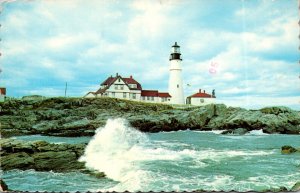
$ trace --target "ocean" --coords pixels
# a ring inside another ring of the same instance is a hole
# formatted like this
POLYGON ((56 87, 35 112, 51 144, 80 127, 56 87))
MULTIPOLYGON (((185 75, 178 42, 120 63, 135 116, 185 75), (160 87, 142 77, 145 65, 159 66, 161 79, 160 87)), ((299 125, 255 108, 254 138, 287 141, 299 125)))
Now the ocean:
POLYGON ((300 135, 264 134, 261 130, 253 131, 245 135, 221 135, 219 131, 194 131, 188 130, 172 132, 148 133, 142 133, 130 127, 124 119, 114 119, 108 121, 104 128, 98 128, 94 137, 80 137, 76 138, 39 136, 22 136, 14 138, 25 140, 43 140, 53 143, 88 143, 84 154, 80 159, 89 168, 106 173, 106 178, 98 178, 78 172, 61 173, 49 172, 39 172, 32 170, 13 170, 2 172, 2 177, 10 189, 24 191, 67 191, 71 192, 80 191, 164 191, 190 191, 197 190, 220 191, 260 191, 273 188, 285 187, 289 189, 300 180, 300 154, 281 155, 281 146, 288 145, 300 148, 300 135))

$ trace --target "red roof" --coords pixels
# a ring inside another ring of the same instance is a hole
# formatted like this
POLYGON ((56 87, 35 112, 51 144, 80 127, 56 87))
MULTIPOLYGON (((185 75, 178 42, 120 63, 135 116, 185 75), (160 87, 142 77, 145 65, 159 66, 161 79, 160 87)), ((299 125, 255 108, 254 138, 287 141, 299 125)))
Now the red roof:
POLYGON ((149 96, 158 97, 158 91, 156 90, 142 90, 141 92, 141 96, 149 96))
POLYGON ((197 98, 216 98, 216 97, 206 93, 196 93, 190 96, 188 97, 190 98, 194 98, 192 97, 197 98))
POLYGON ((0 95, 6 95, 6 88, 0 88, 0 95))
POLYGON ((136 80, 131 77, 129 78, 123 78, 124 82, 126 82, 128 84, 139 84, 136 80))
POLYGON ((141 95, 142 96, 147 96, 160 97, 164 98, 166 97, 170 97, 172 96, 168 93, 160 93, 156 90, 142 90, 141 95))
POLYGON ((100 84, 103 85, 108 85, 114 82, 115 78, 116 77, 111 77, 113 76, 109 77, 102 83, 100 84))
POLYGON ((168 93, 158 93, 158 96, 161 97, 167 97, 165 98, 170 97, 172 96, 168 93))
POLYGON ((129 87, 130 90, 141 90, 142 88, 139 82, 138 82, 130 76, 130 78, 122 78, 122 77, 118 75, 119 76, 113 77, 112 76, 106 79, 101 85, 107 85, 108 87, 116 81, 118 77, 119 78, 121 79, 127 84, 136 84, 137 86, 137 88, 131 88, 129 87))

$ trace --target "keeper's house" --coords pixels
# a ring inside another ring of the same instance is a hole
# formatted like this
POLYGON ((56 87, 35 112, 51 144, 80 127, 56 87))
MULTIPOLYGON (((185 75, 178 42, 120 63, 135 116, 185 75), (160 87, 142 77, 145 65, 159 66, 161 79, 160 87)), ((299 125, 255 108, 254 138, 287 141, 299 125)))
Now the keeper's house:
POLYGON ((115 98, 126 99, 136 101, 150 102, 157 103, 167 103, 170 101, 171 97, 169 93, 164 92, 160 92, 156 90, 142 90, 142 85, 138 82, 131 76, 128 78, 124 78, 122 77, 118 74, 117 73, 115 77, 112 77, 114 76, 109 77, 102 83, 101 84, 99 89, 95 92, 91 92, 87 93, 84 97, 90 98, 99 97, 110 97, 115 98))
POLYGON ((6 94, 6 88, 0 88, 0 102, 3 102, 5 100, 6 94))
POLYGON ((199 88, 199 92, 192 95, 188 97, 187 96, 186 103, 187 104, 195 105, 199 106, 215 103, 216 98, 214 89, 211 94, 206 93, 204 89, 203 92, 199 88))

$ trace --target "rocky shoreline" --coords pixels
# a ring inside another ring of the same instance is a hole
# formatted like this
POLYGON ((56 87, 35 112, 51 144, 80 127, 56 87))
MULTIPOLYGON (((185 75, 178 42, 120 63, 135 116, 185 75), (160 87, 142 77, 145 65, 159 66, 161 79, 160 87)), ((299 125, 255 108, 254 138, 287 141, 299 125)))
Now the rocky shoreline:
POLYGON ((200 107, 179 108, 175 108, 169 105, 144 103, 110 98, 95 98, 91 99, 85 98, 50 98, 41 100, 11 100, 0 104, 0 113, 1 133, 2 137, 7 137, 21 135, 28 135, 37 134, 53 136, 67 136, 71 137, 80 136, 93 136, 95 131, 98 127, 104 126, 108 118, 117 118, 121 117, 127 119, 132 126, 143 132, 175 131, 188 129, 193 130, 227 130, 227 133, 236 134, 243 134, 249 131, 261 129, 266 133, 296 134, 300 134, 300 112, 284 107, 268 107, 258 110, 248 110, 241 108, 226 107, 224 104, 213 104, 200 107))
POLYGON ((77 170, 84 170, 85 168, 84 163, 77 161, 84 151, 86 144, 51 144, 44 141, 33 141, 27 142, 19 140, 7 139, 0 139, 1 153, 1 168, 4 170, 18 169, 25 170, 30 169, 34 169, 37 171, 50 171, 65 172, 77 170))

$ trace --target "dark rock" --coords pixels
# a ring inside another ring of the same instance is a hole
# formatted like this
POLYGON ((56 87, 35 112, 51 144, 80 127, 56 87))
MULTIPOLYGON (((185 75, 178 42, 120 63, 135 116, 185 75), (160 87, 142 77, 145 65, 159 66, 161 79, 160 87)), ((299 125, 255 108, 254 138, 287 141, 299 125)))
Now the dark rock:
POLYGON ((56 152, 52 151, 48 151, 46 152, 36 153, 33 155, 34 163, 34 168, 39 171, 51 171, 49 170, 58 171, 68 171, 75 170, 80 168, 84 168, 84 163, 80 162, 77 161, 77 157, 75 153, 73 152, 68 151, 56 152))
POLYGON ((4 156, 1 156, 1 166, 3 170, 20 169, 28 169, 32 168, 34 163, 34 159, 28 154, 24 152, 18 152, 20 153, 15 153, 4 156))
POLYGON ((300 130, 300 113, 285 107, 268 107, 258 110, 248 110, 241 108, 226 107, 224 104, 214 104, 198 107, 191 107, 176 109, 169 105, 143 103, 111 98, 47 98, 42 100, 14 100, 6 101, 0 104, 1 109, 0 123, 1 121, 1 133, 3 137, 23 135, 39 134, 53 136, 93 136, 96 129, 101 126, 105 125, 108 118, 123 118, 128 119, 131 125, 144 132, 174 131, 187 129, 196 130, 229 130, 230 133, 239 128, 243 128, 248 131, 262 129, 266 133, 299 134, 300 130))
POLYGON ((282 146, 281 151, 281 153, 285 154, 289 154, 294 153, 298 151, 300 151, 295 148, 291 146, 285 145, 286 146, 282 146))
POLYGON ((102 178, 106 176, 103 172, 100 172, 93 170, 84 169, 79 171, 86 174, 88 174, 97 178, 102 178))
POLYGON ((8 191, 8 187, 7 184, 2 180, 4 179, 0 179, 0 191, 8 191))
POLYGON ((221 134, 225 134, 238 135, 243 135, 247 133, 249 131, 247 129, 243 128, 236 128, 238 129, 230 130, 226 130, 221 133, 221 134))
POLYGON ((35 169, 41 171, 71 171, 80 169, 84 169, 84 163, 78 161, 79 157, 83 155, 86 144, 51 144, 44 141, 39 141, 27 142, 19 140, 5 139, 0 139, 1 153, 1 167, 3 170, 18 169, 35 169))

